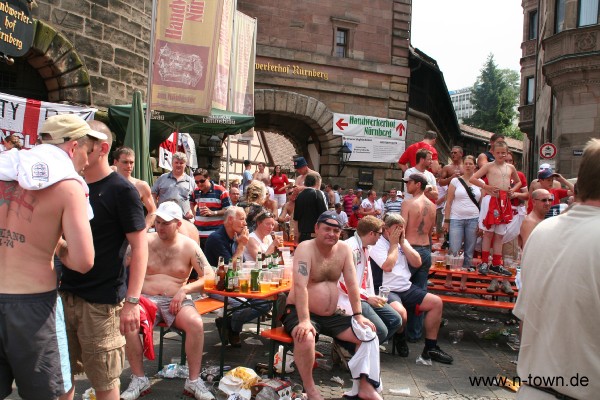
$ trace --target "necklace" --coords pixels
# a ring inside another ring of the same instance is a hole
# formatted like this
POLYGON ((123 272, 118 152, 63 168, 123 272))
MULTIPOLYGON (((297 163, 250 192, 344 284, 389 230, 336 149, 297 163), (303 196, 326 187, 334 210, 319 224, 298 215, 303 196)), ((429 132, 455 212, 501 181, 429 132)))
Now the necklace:
POLYGON ((501 174, 502 184, 504 184, 506 175, 506 171, 508 167, 507 168, 506 164, 504 170, 500 168, 500 167, 497 163, 496 165, 499 170, 501 174))

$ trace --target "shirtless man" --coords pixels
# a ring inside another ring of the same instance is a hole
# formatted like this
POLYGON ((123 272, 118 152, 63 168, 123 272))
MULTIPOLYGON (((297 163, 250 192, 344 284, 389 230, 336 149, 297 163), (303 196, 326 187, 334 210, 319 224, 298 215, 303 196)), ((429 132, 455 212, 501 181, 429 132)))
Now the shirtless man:
POLYGON ((303 157, 299 157, 294 160, 294 167, 298 175, 295 180, 295 186, 294 191, 296 194, 302 191, 305 187, 304 182, 306 177, 308 173, 312 172, 316 172, 309 168, 306 159, 303 157))
POLYGON ((463 151, 462 147, 458 146, 453 146, 451 150, 451 163, 447 165, 442 168, 439 181, 438 181, 440 186, 448 186, 451 180, 456 177, 457 178, 464 174, 463 159, 463 151))
POLYGON ((53 399, 64 396, 72 387, 70 366, 66 352, 58 344, 67 340, 62 305, 57 293, 57 279, 52 260, 55 249, 61 261, 83 275, 93 267, 94 251, 88 215, 88 204, 82 178, 77 174, 88 165, 88 155, 97 139, 106 139, 106 135, 92 130, 81 117, 73 115, 57 115, 49 118, 41 127, 40 134, 43 144, 25 152, 6 152, 0 156, 0 274, 0 325, 11 329, 0 329, 0 398, 5 399, 11 392, 14 379, 21 398, 31 399, 38 398, 53 399), (47 166, 36 174, 30 172, 36 164, 47 166), (9 176, 18 168, 20 177, 9 176), (8 343, 15 352, 3 347, 8 343))
MULTIPOLYGON (((362 328, 369 327, 375 332, 375 325, 362 315, 358 283, 351 249, 346 243, 338 241, 343 226, 334 212, 326 211, 320 215, 315 226, 315 238, 301 243, 297 248, 294 255, 293 278, 294 284, 289 295, 285 312, 282 318, 285 330, 293 337, 295 361, 309 399, 324 399, 315 385, 312 373, 315 350, 315 338, 319 332, 357 345, 361 344, 351 329, 352 317, 362 328), (338 299, 337 282, 342 274, 348 290, 348 294, 353 316, 336 314, 338 299)), ((382 399, 364 375, 360 379, 358 396, 363 399, 382 399)), ((371 356, 379 363, 379 351, 371 356)), ((370 376, 371 380, 379 380, 379 377, 370 376)))
POLYGON ((293 187, 287 189, 287 201, 282 208, 278 218, 277 217, 278 222, 283 223, 289 223, 289 231, 288 240, 292 240, 297 233, 297 222, 293 218, 295 206, 295 202, 298 194, 294 192, 293 187))
MULTIPOLYGON (((204 272, 211 276, 213 272, 198 244, 178 232, 183 219, 182 209, 175 202, 163 202, 154 213, 156 220, 156 232, 148 234, 148 264, 141 293, 157 305, 158 309, 155 323, 164 322, 186 333, 185 346, 189 369, 189 376, 184 385, 184 393, 199 399, 208 400, 214 398, 199 376, 204 344, 203 322, 195 307, 194 303, 188 295, 200 291, 204 284, 204 272), (198 273, 199 279, 191 283, 186 283, 193 268, 198 273)), ((132 379, 127 390, 120 395, 122 400, 133 400, 150 391, 150 383, 143 370, 143 346, 138 332, 127 332, 126 336, 126 354, 131 367, 132 379)))
POLYGON ((533 208, 531 212, 526 216, 521 225, 519 237, 519 244, 521 248, 524 248, 527 240, 534 228, 545 219, 545 215, 549 211, 552 204, 552 197, 550 192, 545 189, 538 189, 532 192, 533 208))
POLYGON ((502 254, 503 237, 507 231, 507 227, 513 216, 510 200, 514 193, 518 192, 522 184, 516 169, 514 166, 505 162, 508 151, 507 143, 498 139, 492 146, 494 161, 485 164, 471 177, 470 183, 484 189, 488 194, 482 199, 479 224, 484 233, 482 244, 482 262, 478 268, 480 274, 485 275, 489 272, 497 275, 510 276, 510 272, 503 267, 502 254), (488 262, 493 239, 493 251, 492 266, 489 267, 488 262), (487 184, 479 179, 486 176, 487 184), (511 179, 514 183, 511 187, 511 179))
MULTIPOLYGON (((423 290, 427 290, 427 281, 429 272, 431 265, 431 234, 436 222, 436 205, 426 197, 425 191, 428 181, 425 175, 420 173, 414 173, 403 179, 406 184, 404 189, 413 196, 409 199, 404 201, 402 205, 401 215, 406 222, 405 229, 406 241, 419 253, 421 260, 421 265, 408 265, 412 275, 410 280, 414 285, 423 290)), ((414 308, 408 309, 408 319, 406 333, 408 340, 412 342, 418 341, 421 337, 423 333, 423 327, 424 315, 415 316, 414 308)))
POLYGON ((132 183, 140 195, 140 198, 147 212, 146 219, 146 227, 147 229, 153 226, 154 220, 154 213, 156 209, 156 205, 152 196, 151 189, 148 183, 142 180, 133 177, 132 173, 134 169, 135 157, 134 150, 128 147, 123 146, 118 148, 113 154, 114 162, 118 173, 124 177, 131 183, 132 183))

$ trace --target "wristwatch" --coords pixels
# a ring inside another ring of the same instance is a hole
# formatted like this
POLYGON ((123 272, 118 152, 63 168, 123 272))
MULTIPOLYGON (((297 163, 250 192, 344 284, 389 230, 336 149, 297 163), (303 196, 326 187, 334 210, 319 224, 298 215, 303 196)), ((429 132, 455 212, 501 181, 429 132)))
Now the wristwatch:
POLYGON ((130 303, 135 305, 139 304, 139 297, 126 297, 125 302, 130 303))

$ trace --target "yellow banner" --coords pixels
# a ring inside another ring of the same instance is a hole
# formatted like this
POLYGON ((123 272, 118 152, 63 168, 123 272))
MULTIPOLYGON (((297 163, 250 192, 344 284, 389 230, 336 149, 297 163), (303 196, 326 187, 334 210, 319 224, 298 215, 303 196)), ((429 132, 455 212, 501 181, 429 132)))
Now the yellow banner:
POLYGON ((217 54, 223 7, 223 0, 165 0, 158 2, 154 56, 154 69, 152 79, 152 95, 150 107, 154 110, 195 115, 210 115, 216 70, 217 54))
POLYGON ((233 8, 233 0, 223 0, 223 9, 222 20, 219 39, 219 45, 217 59, 217 68, 212 107, 221 110, 227 110, 227 105, 230 67, 234 9, 233 8))

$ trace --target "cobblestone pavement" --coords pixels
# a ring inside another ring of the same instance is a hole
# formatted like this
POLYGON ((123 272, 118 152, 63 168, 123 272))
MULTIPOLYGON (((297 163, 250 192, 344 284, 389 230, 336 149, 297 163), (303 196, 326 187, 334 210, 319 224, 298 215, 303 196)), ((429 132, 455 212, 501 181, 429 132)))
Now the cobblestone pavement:
MULTIPOLYGON (((469 376, 494 377, 499 374, 511 378, 516 375, 516 352, 509 347, 506 336, 489 339, 480 338, 475 334, 489 327, 492 332, 505 328, 517 332, 516 326, 507 327, 501 322, 512 318, 507 312, 484 309, 474 310, 465 306, 445 305, 444 316, 450 322, 440 330, 439 346, 454 357, 454 365, 446 365, 435 363, 431 366, 417 365, 415 361, 423 347, 423 342, 410 344, 410 354, 407 359, 391 354, 391 345, 382 344, 381 365, 384 399, 514 399, 516 394, 504 388, 477 386, 470 385, 469 376), (452 345, 449 332, 462 329, 465 334, 459 343, 452 345), (501 321, 481 321, 485 317, 501 321)), ((255 368, 257 363, 267 363, 269 349, 267 341, 252 334, 251 330, 257 326, 247 325, 241 342, 260 340, 263 345, 252 345, 245 342, 239 349, 227 348, 225 365, 255 368)), ((330 371, 318 367, 315 371, 315 379, 324 397, 328 399, 339 399, 351 386, 349 373, 336 364, 330 371), (344 385, 333 382, 331 377, 339 377, 344 381, 344 385)), ((182 395, 183 379, 163 379, 154 377, 151 391, 143 400, 186 398, 182 395)), ((210 314, 205 317, 205 349, 203 365, 218 365, 220 345, 214 323, 215 314, 210 314)), ((176 334, 168 334, 165 341, 166 363, 179 359, 180 338, 176 334)), ((88 380, 83 376, 76 379, 76 399, 81 399, 82 393, 91 386, 88 380)), ((152 377, 157 373, 157 360, 144 362, 146 375, 152 377)), ((330 357, 331 344, 326 338, 318 343, 318 350, 330 357)), ((122 391, 130 383, 128 364, 122 375, 122 391)), ((300 383, 299 375, 295 372, 289 375, 292 381, 300 383)), ((20 399, 15 390, 7 399, 20 399)), ((158 357, 158 334, 155 330, 156 353, 158 357)))

